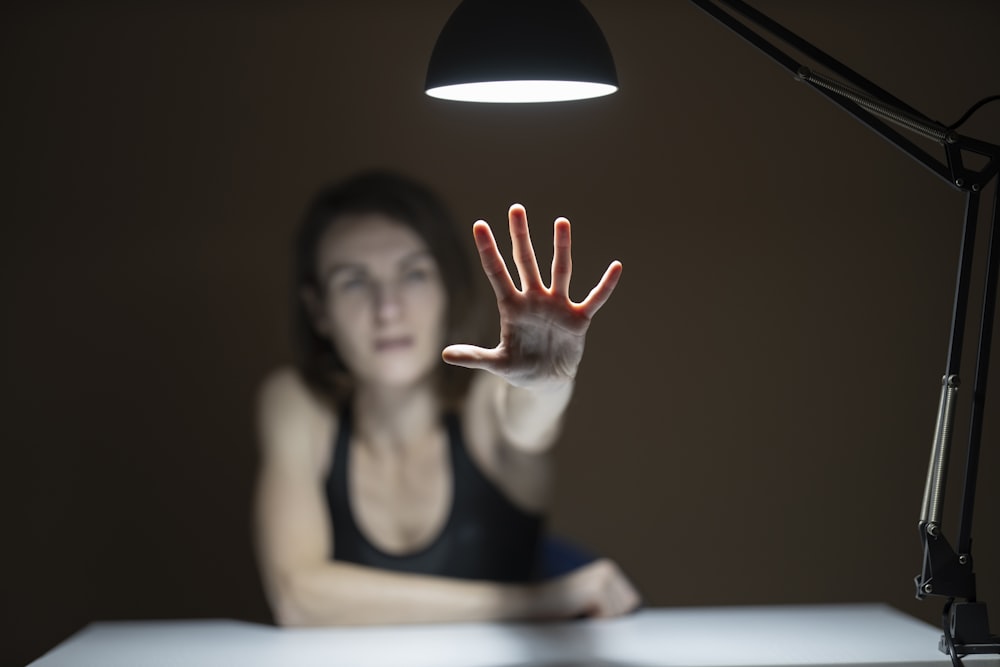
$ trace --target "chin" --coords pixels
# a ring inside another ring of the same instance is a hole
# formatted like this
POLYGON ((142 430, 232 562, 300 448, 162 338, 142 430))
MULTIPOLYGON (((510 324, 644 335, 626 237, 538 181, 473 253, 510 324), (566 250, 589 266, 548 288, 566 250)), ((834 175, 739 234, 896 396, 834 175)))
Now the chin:
POLYGON ((404 389, 418 386, 433 379, 436 368, 432 365, 421 365, 399 364, 389 368, 383 368, 378 377, 377 383, 387 388, 404 389))

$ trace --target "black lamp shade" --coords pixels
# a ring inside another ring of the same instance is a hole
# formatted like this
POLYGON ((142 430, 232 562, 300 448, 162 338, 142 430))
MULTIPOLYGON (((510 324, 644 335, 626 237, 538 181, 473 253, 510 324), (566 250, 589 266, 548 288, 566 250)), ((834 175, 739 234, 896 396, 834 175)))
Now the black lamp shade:
POLYGON ((466 101, 519 102, 568 100, 605 95, 617 90, 618 81, 610 49, 597 23, 579 0, 464 0, 455 10, 440 34, 429 62, 425 89, 430 96, 466 101))

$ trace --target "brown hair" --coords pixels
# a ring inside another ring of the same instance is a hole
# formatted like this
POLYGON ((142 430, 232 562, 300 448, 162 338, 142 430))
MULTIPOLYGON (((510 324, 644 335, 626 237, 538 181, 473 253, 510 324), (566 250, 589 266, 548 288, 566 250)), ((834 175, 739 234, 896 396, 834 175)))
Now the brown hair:
MULTIPOLYGON (((305 380, 312 386, 340 402, 346 399, 353 387, 353 380, 337 349, 330 340, 318 334, 300 292, 304 287, 322 291, 317 275, 317 251, 320 238, 339 217, 349 214, 382 214, 410 227, 425 241, 438 265, 448 297, 446 332, 448 342, 468 342, 474 340, 474 298, 468 254, 459 239, 457 229, 447 208, 438 196, 425 186, 399 174, 386 171, 368 171, 322 189, 314 196, 302 219, 295 242, 293 335, 296 363, 305 380)), ((441 362, 440 383, 443 398, 453 401, 464 393, 468 382, 469 372, 441 362)))

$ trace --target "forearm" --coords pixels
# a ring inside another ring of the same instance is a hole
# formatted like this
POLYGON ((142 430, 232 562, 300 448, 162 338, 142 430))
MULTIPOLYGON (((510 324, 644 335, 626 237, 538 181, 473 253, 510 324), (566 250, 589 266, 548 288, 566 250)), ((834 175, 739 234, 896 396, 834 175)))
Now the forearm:
POLYGON ((295 626, 357 625, 506 620, 526 620, 547 615, 533 586, 464 580, 433 576, 393 572, 341 562, 329 562, 290 574, 278 588, 272 604, 277 622, 282 625, 295 626))
POLYGON ((514 445, 530 450, 540 450, 550 445, 556 438, 562 417, 572 396, 574 385, 572 380, 558 386, 535 389, 514 386, 505 382, 501 382, 497 390, 496 402, 499 424, 506 439, 514 445))

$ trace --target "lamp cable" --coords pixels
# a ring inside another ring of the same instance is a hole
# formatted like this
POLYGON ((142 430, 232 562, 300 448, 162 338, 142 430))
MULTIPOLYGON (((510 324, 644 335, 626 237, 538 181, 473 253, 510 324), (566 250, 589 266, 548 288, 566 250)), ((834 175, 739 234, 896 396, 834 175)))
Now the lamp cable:
POLYGON ((947 653, 951 661, 953 667, 964 667, 961 658, 965 656, 958 655, 951 632, 950 621, 950 611, 955 599, 952 597, 947 600, 942 613, 942 618, 943 640, 947 649, 947 653))
POLYGON ((972 115, 982 107, 991 102, 1000 100, 1000 95, 991 95, 980 100, 974 104, 954 123, 946 127, 949 130, 955 130, 971 118, 972 115))

